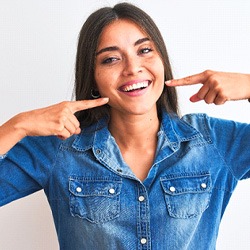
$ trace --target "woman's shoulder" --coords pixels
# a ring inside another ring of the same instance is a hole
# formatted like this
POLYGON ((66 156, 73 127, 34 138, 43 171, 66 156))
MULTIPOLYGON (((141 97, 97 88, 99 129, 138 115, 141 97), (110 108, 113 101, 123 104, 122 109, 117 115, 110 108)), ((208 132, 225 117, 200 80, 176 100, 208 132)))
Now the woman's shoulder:
POLYGON ((64 141, 60 139, 56 136, 27 136, 16 144, 11 150, 11 151, 20 150, 27 150, 27 151, 35 153, 36 152, 42 152, 46 153, 47 152, 56 153, 58 150, 60 146, 63 142, 64 141))
POLYGON ((212 140, 217 137, 224 138, 224 140, 229 139, 238 135, 242 135, 243 136, 247 134, 250 134, 250 126, 248 123, 244 123, 227 118, 223 118, 211 116, 205 113, 189 113, 191 114, 186 114, 181 117, 180 119, 184 122, 188 124, 196 129, 202 133, 207 139, 212 140))

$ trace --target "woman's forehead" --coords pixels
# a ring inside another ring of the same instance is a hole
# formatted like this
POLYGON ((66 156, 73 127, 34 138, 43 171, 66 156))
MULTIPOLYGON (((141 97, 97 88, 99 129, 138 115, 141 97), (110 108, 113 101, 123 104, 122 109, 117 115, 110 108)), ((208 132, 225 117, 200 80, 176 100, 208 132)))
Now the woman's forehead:
POLYGON ((135 42, 139 39, 141 39, 145 37, 149 37, 147 33, 137 24, 134 22, 130 20, 124 19, 118 19, 107 25, 103 30, 100 35, 99 40, 99 45, 102 44, 107 44, 111 42, 135 42))

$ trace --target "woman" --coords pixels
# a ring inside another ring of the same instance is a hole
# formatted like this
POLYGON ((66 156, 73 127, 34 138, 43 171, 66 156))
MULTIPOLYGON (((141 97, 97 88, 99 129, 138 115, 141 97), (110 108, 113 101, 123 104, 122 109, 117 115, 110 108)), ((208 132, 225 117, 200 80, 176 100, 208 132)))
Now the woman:
MULTIPOLYGON (((60 103, 46 108, 18 114, 0 127, 0 152, 1 156, 0 175, 0 204, 3 205, 39 190, 44 189, 51 207, 61 249, 214 249, 220 220, 238 180, 248 177, 250 164, 249 143, 245 138, 250 135, 250 125, 211 118, 203 114, 189 115, 179 119, 176 93, 173 86, 171 69, 163 39, 159 31, 150 17, 135 6, 124 3, 111 8, 103 8, 93 13, 84 24, 80 33, 76 64, 76 101, 60 103)), ((218 84, 208 84, 209 80, 203 86, 202 95, 195 95, 204 100, 213 93, 214 99, 240 99, 250 97, 249 82, 242 84, 245 95, 227 96, 228 89, 233 90, 235 86, 210 87, 218 84)), ((208 71, 203 73, 211 78, 219 73, 208 71)))

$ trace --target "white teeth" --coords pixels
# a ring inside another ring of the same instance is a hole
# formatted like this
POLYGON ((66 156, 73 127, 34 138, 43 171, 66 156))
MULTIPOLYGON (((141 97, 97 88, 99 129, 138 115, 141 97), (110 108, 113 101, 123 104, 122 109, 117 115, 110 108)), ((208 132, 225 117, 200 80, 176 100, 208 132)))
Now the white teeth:
POLYGON ((130 91, 138 89, 145 87, 148 87, 148 83, 149 85, 148 81, 143 81, 145 82, 141 82, 135 83, 131 85, 125 87, 124 90, 125 91, 127 92, 130 91))

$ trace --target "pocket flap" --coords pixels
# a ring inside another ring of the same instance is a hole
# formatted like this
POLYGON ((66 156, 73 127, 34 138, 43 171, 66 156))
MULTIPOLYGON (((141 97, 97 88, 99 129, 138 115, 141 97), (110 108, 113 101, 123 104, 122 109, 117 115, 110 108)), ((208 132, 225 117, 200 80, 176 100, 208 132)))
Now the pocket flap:
POLYGON ((200 193, 209 191, 211 188, 211 178, 210 174, 190 175, 182 175, 184 174, 176 176, 173 175, 168 177, 168 176, 161 178, 161 182, 164 192, 170 195, 178 195, 188 193, 200 193))
POLYGON ((122 183, 121 180, 98 179, 84 178, 74 177, 70 177, 69 182, 69 189, 72 194, 76 196, 82 197, 89 196, 103 196, 112 197, 117 195, 120 194, 121 190, 122 183))

